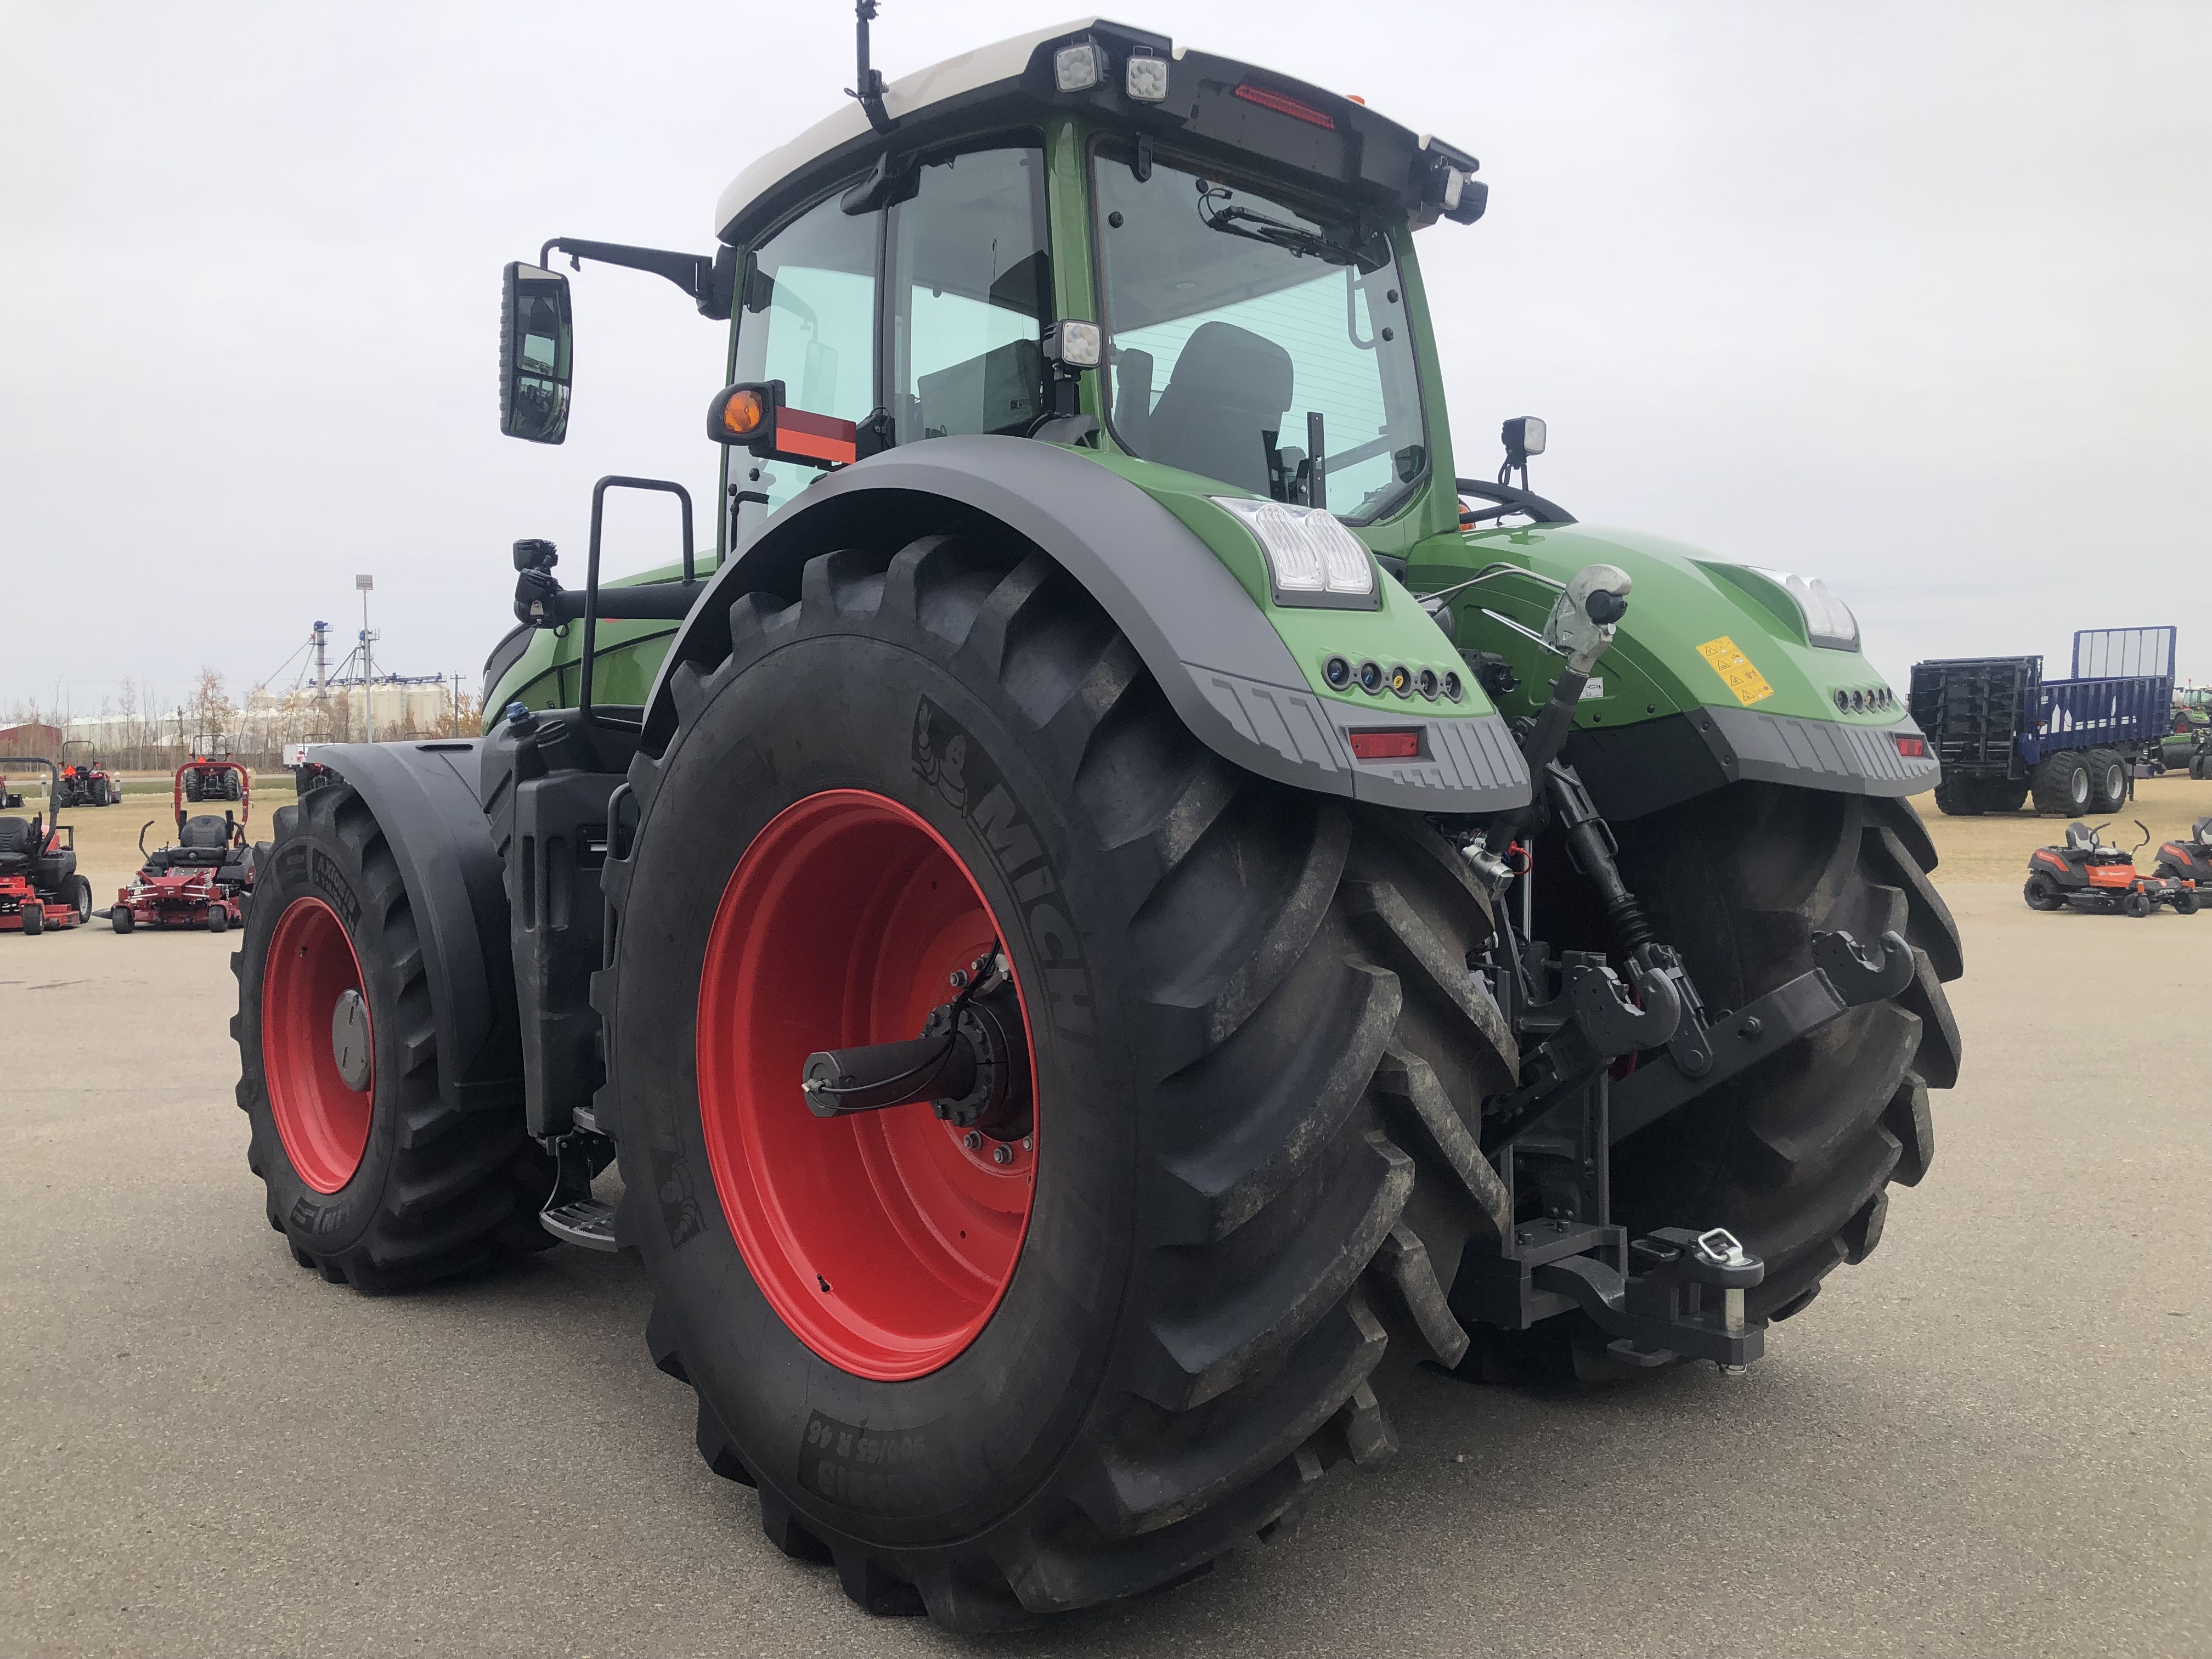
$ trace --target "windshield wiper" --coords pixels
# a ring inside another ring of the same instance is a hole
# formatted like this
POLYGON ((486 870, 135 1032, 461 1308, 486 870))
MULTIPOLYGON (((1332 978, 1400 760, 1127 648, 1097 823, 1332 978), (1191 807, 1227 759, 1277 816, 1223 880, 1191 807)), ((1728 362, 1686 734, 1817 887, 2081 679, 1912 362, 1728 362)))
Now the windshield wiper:
POLYGON ((1221 204, 1229 192, 1217 189, 1202 195, 1198 206, 1202 222, 1212 230, 1279 246, 1301 257, 1316 257, 1333 264, 1358 266, 1365 273, 1380 268, 1380 264, 1361 250, 1314 232, 1240 206, 1221 204))

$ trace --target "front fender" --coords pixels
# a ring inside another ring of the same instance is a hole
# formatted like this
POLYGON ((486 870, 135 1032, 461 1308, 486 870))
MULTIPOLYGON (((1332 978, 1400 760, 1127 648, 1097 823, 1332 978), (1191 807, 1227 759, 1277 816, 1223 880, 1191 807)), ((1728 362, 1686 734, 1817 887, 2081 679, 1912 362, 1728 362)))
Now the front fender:
POLYGON ((1083 454, 1042 442, 1006 437, 940 438, 884 452, 823 477, 777 512, 717 573, 669 651, 647 702, 645 746, 659 752, 677 725, 668 675, 682 663, 709 669, 728 653, 731 604, 754 591, 797 596, 805 561, 826 550, 857 546, 890 551, 915 538, 988 517, 1042 550, 1080 583, 1127 636, 1194 735, 1239 768, 1302 789, 1439 813, 1489 813, 1528 802, 1528 775, 1502 719, 1492 711, 1438 718, 1399 702, 1369 713, 1316 694, 1270 618, 1206 544, 1143 489, 1083 454), (1347 735, 1356 726, 1422 730, 1421 761, 1355 762, 1347 735))
POLYGON ((507 1093, 520 1100, 523 1077, 503 868, 479 800, 480 744, 473 739, 319 745, 308 748, 307 760, 337 773, 369 806, 399 868, 420 937, 434 1025, 441 1091, 452 1104, 487 1103, 481 1097, 507 1093))

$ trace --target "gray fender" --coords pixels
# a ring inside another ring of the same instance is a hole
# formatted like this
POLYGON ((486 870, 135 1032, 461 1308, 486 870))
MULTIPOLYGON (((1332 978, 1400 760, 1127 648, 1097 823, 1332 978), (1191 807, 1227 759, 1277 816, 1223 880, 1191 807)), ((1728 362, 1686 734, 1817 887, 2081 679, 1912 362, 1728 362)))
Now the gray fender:
POLYGON ((453 1105, 491 1103, 470 1097, 509 1093, 520 1103, 523 1078, 504 872, 479 800, 479 742, 435 739, 422 742, 314 745, 306 758, 339 775, 370 807, 398 864, 418 929, 435 1028, 440 1090, 453 1105))
POLYGON ((980 517, 994 520, 1047 553, 1088 591, 1129 640, 1191 732, 1243 769, 1300 788, 1433 812, 1485 813, 1526 804, 1531 792, 1526 769, 1501 718, 1437 720, 1391 709, 1392 726, 1427 726, 1426 758, 1418 763, 1355 766, 1344 726, 1356 716, 1316 696, 1268 619, 1204 543, 1143 490, 1091 460, 1047 443, 1004 437, 941 438, 886 451, 825 477, 777 511, 715 575, 665 659, 648 704, 644 744, 659 753, 676 729, 669 675, 682 664, 708 669, 727 655, 729 606, 752 591, 796 596, 805 560, 832 548, 895 546, 980 517))

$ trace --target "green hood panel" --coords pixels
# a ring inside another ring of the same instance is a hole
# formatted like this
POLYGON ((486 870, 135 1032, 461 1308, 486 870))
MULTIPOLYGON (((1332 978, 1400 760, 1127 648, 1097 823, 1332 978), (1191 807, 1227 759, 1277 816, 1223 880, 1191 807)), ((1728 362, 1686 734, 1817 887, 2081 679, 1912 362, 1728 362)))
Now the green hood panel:
POLYGON ((1561 584, 1589 562, 1616 564, 1634 580, 1627 614, 1594 678, 1603 694, 1584 697, 1577 726, 1601 730, 1712 706, 1888 731, 1905 719, 1905 703, 1861 653, 1813 646, 1789 592, 1764 576, 1669 539, 1640 532, 1579 525, 1486 532, 1431 538, 1410 560, 1409 579, 1415 592, 1431 592, 1463 581, 1492 564, 1514 567, 1529 576, 1501 572, 1451 600, 1457 646, 1504 656, 1522 683, 1503 705, 1508 715, 1533 712, 1547 694, 1560 659, 1528 635, 1540 632, 1559 591, 1539 577, 1561 584), (1856 708, 1838 707, 1838 693, 1859 696, 1856 708))

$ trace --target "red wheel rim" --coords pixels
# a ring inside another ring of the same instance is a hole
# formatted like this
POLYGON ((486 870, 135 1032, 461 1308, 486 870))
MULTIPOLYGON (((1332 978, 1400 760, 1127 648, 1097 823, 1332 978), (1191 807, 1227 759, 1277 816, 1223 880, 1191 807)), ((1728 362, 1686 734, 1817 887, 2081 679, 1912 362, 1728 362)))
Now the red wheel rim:
POLYGON ((1035 1143, 982 1142, 974 1150, 924 1102, 834 1121, 814 1117, 799 1089, 805 1056, 817 1050, 915 1037, 930 1010, 951 997, 951 973, 970 964, 1004 936, 974 878, 942 836, 905 806, 869 792, 836 789, 788 806, 751 842, 726 885, 708 939, 698 1002, 697 1077, 703 1128, 717 1193, 749 1269, 775 1311, 811 1350, 846 1370, 877 1380, 906 1380, 939 1368, 964 1350, 988 1322, 1014 1274, 1034 1203, 1035 1143))
POLYGON ((350 1089, 340 1073, 332 1042, 332 1018, 339 998, 349 988, 368 1001, 357 956, 338 915, 321 899, 304 896, 293 901, 278 921, 268 952, 262 998, 262 1042, 266 1080, 276 1126, 294 1169, 310 1188, 323 1194, 336 1193, 351 1179, 361 1162, 368 1136, 374 1092, 373 1048, 368 1087, 350 1089))

